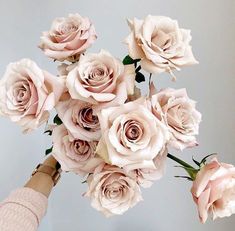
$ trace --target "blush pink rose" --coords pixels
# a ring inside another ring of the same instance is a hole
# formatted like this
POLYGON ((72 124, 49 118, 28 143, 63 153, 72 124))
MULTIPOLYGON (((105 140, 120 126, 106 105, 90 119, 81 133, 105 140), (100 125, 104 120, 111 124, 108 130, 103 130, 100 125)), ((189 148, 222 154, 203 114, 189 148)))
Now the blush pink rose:
POLYGON ((169 135, 167 127, 154 116, 149 109, 145 99, 141 98, 141 99, 121 105, 121 106, 107 108, 102 110, 98 115, 101 124, 102 136, 97 148, 97 153, 108 163, 122 167, 128 167, 128 169, 134 168, 137 166, 142 167, 153 166, 153 160, 160 152, 168 140, 169 135))
POLYGON ((145 167, 145 163, 138 164, 134 165, 133 164, 129 170, 130 166, 124 167, 124 169, 127 173, 129 175, 141 186, 144 188, 148 188, 152 186, 154 180, 155 181, 161 179, 164 174, 165 166, 168 152, 167 148, 164 147, 153 160, 152 165, 147 164, 145 167))
POLYGON ((43 33, 41 37, 41 44, 38 46, 44 51, 45 55, 56 60, 63 61, 65 60, 74 61, 78 60, 80 55, 88 48, 93 44, 97 37, 96 34, 95 29, 93 25, 88 18, 81 17, 79 14, 70 14, 67 18, 62 17, 60 18, 56 18, 53 22, 50 30, 43 33))
POLYGON ((168 88, 162 90, 156 94, 151 97, 152 113, 159 119, 165 123, 168 127, 171 134, 171 137, 169 141, 169 145, 174 148, 182 150, 185 148, 190 147, 197 145, 197 142, 195 137, 199 131, 199 125, 201 121, 201 114, 197 111, 195 107, 196 103, 188 97, 186 90, 184 89, 175 90, 175 89, 168 88))
POLYGON ((90 142, 76 139, 69 135, 68 131, 63 124, 59 126, 56 126, 53 130, 52 136, 53 144, 53 149, 52 151, 53 155, 60 164, 63 171, 71 171, 84 176, 89 173, 93 173, 94 169, 102 162, 102 159, 96 156, 95 153, 97 142, 92 141, 90 142))
POLYGON ((136 18, 132 20, 128 20, 129 25, 131 32, 125 41, 127 43, 129 50, 129 55, 134 59, 141 59, 141 67, 147 71, 151 73, 172 72, 173 69, 178 69, 181 67, 198 63, 193 56, 192 49, 190 45, 191 37, 190 32, 191 31, 179 28, 177 21, 167 17, 161 16, 154 16, 148 15, 144 20, 140 20, 136 18))
POLYGON ((98 118, 98 117, 94 111, 93 107, 94 106, 90 104, 79 100, 74 100, 70 99, 68 100, 59 102, 56 108, 58 114, 63 123, 68 130, 69 132, 74 138, 87 141, 97 141, 99 140, 101 136, 100 125, 98 118))
POLYGON ((15 122, 21 126, 24 132, 28 132, 37 128, 42 124, 48 120, 49 116, 49 111, 53 109, 59 100, 64 90, 64 85, 62 81, 49 73, 39 68, 36 63, 31 60, 27 59, 23 59, 17 62, 9 64, 5 73, 3 77, 0 82, 0 111, 1 115, 8 117, 14 122, 15 122))
POLYGON ((115 215, 120 215, 127 211, 130 208, 134 206, 139 202, 142 201, 141 191, 137 183, 133 179, 126 175, 124 171, 117 167, 105 164, 106 165, 102 164, 97 167, 94 173, 89 176, 87 180, 88 184, 88 192, 84 195, 91 199, 91 205, 96 209, 101 212, 107 217, 115 215))
POLYGON ((112 55, 106 51, 102 50, 97 54, 88 54, 81 56, 81 57, 76 68, 69 72, 67 79, 67 86, 70 94, 73 99, 77 99, 85 101, 94 104, 98 104, 103 107, 114 106, 124 103, 129 95, 133 94, 134 92, 135 70, 133 65, 128 65, 124 67, 120 60, 116 59, 112 55))
POLYGON ((231 216, 231 215, 235 213, 235 166, 218 162, 217 159, 213 159, 210 163, 205 165, 197 174, 196 178, 193 184, 191 191, 195 202, 198 208, 199 217, 202 223, 205 223, 210 213, 213 215, 213 219, 231 216))

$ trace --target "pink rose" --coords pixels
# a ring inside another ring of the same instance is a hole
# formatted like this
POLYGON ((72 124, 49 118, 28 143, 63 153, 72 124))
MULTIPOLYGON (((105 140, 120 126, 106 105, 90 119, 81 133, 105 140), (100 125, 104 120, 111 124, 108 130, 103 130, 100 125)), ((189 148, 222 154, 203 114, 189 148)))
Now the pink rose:
POLYGON ((64 88, 63 82, 54 76, 47 72, 42 70, 38 67, 36 63, 28 59, 23 59, 17 62, 9 64, 5 73, 3 77, 0 82, 0 113, 4 116, 8 117, 14 122, 15 122, 21 126, 24 132, 28 132, 35 129, 48 120, 49 116, 49 111, 54 108, 60 97, 63 92, 64 88))
POLYGON ((219 161, 215 158, 210 163, 205 165, 197 174, 196 179, 193 183, 191 191, 195 202, 197 206, 200 219, 202 223, 206 222, 209 213, 212 213, 213 219, 231 216, 231 215, 235 213, 235 166, 217 162, 219 161))
POLYGON ((102 162, 102 159, 95 156, 95 153, 97 142, 90 142, 77 139, 73 138, 68 132, 64 125, 59 125, 61 126, 56 126, 53 130, 52 136, 53 144, 53 155, 61 165, 62 171, 71 171, 79 174, 83 176, 87 174, 92 173, 97 166, 102 162))
POLYGON ((91 199, 91 205, 96 209, 101 212, 107 217, 115 215, 120 215, 127 211, 130 208, 136 205, 140 201, 142 200, 141 193, 140 189, 138 185, 135 181, 125 174, 123 170, 117 167, 109 165, 105 165, 101 164, 95 171, 94 174, 90 175, 87 180, 89 189, 85 195, 91 199))
POLYGON ((175 89, 168 88, 163 90, 162 90, 156 94, 151 97, 152 113, 159 119, 164 122, 168 127, 171 134, 171 139, 170 137, 169 145, 177 149, 183 150, 184 148, 191 147, 197 145, 195 135, 197 135, 199 130, 199 124, 201 121, 201 114, 197 111, 195 107, 196 103, 188 97, 186 90, 184 89, 175 90, 175 89))
POLYGON ((125 102, 129 94, 133 94, 134 92, 135 70, 133 65, 129 65, 125 66, 117 59, 110 55, 107 51, 102 50, 97 54, 88 54, 81 56, 81 57, 76 68, 69 72, 67 79, 67 86, 70 94, 73 99, 79 99, 93 104, 97 104, 102 105, 102 107, 114 106, 125 102))
POLYGON ((93 44, 97 37, 95 30, 93 25, 88 18, 84 18, 77 14, 69 14, 68 18, 56 18, 53 22, 50 31, 43 32, 43 34, 41 37, 41 43, 39 47, 44 51, 45 55, 56 60, 63 61, 65 60, 74 61, 78 60, 80 55, 88 48, 93 44))
POLYGON ((164 173, 166 160, 168 152, 167 148, 164 147, 154 159, 153 158, 152 166, 149 166, 148 163, 145 167, 145 163, 137 164, 135 166, 131 166, 130 170, 129 171, 129 167, 124 167, 124 169, 127 173, 129 175, 140 185, 144 188, 148 188, 152 186, 154 180, 155 181, 161 179, 164 173))
POLYGON ((141 64, 142 68, 151 73, 172 72, 172 69, 178 69, 183 66, 190 65, 198 63, 193 56, 192 51, 190 44, 191 38, 190 32, 191 31, 179 28, 177 21, 163 16, 154 16, 148 15, 144 20, 140 20, 136 18, 128 21, 131 31, 129 35, 125 40, 128 45, 129 51, 129 55, 134 59, 141 59, 141 64))
POLYGON ((147 106, 145 99, 141 98, 141 99, 121 105, 121 106, 104 109, 98 114, 101 126, 102 136, 97 148, 97 153, 108 163, 122 167, 128 167, 128 169, 133 169, 137 166, 142 167, 153 166, 153 160, 160 152, 168 140, 169 133, 168 132, 167 127, 156 118, 151 112, 147 106))
POLYGON ((65 126, 68 130, 69 132, 74 138, 87 141, 97 141, 101 138, 100 126, 98 118, 93 109, 93 105, 92 105, 88 103, 77 100, 73 100, 71 99, 66 101, 62 101, 57 105, 56 109, 60 118, 65 126))

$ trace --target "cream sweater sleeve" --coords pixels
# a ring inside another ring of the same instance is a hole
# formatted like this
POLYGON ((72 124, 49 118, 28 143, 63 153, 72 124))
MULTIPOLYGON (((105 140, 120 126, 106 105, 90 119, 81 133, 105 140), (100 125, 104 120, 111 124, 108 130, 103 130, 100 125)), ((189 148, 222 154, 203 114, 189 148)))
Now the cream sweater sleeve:
POLYGON ((21 188, 14 191, 0 204, 0 231, 36 231, 39 225, 42 218, 45 214, 47 209, 48 199, 44 195, 29 188, 21 188))

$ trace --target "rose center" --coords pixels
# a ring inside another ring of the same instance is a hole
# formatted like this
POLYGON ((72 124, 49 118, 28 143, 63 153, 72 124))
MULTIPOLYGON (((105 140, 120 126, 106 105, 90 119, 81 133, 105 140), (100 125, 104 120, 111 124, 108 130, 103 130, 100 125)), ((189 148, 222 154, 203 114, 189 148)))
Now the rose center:
POLYGON ((171 47, 172 40, 170 35, 164 32, 165 31, 157 30, 152 36, 151 41, 153 46, 152 48, 157 51, 158 51, 159 47, 160 48, 163 50, 161 51, 165 51, 171 47))
POLYGON ((125 131, 125 135, 130 142, 135 142, 139 140, 140 139, 141 139, 143 133, 143 129, 141 124, 137 121, 135 121, 129 120, 131 121, 127 121, 124 126, 125 131))
POLYGON ((105 74, 104 70, 101 68, 97 68, 95 69, 91 72, 91 73, 89 77, 92 79, 100 80, 103 79, 103 78, 105 74))
POLYGON ((70 24, 66 23, 64 24, 62 24, 59 31, 60 31, 60 34, 67 34, 75 31, 78 30, 78 26, 73 24, 74 23, 68 23, 70 24))
POLYGON ((12 87, 12 93, 14 100, 14 104, 17 105, 26 105, 30 99, 31 95, 31 90, 28 82, 26 81, 22 81, 24 82, 16 82, 12 87))
POLYGON ((99 126, 98 116, 94 115, 93 110, 93 109, 89 107, 86 107, 84 108, 80 111, 78 116, 82 119, 81 120, 83 128, 89 131, 92 130, 96 130, 99 126))
POLYGON ((79 140, 75 140, 73 144, 75 153, 79 155, 85 155, 87 153, 88 149, 89 149, 86 141, 79 140))

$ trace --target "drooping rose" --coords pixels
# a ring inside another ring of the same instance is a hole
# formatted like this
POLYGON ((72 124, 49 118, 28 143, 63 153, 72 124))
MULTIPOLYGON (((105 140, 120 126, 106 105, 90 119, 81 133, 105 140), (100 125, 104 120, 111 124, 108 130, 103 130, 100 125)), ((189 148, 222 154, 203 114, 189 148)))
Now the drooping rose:
POLYGON ((97 141, 100 139, 101 135, 100 126, 99 122, 98 117, 94 111, 93 109, 93 105, 90 104, 79 100, 74 100, 70 99, 68 100, 59 102, 56 108, 57 111, 60 118, 65 126, 74 138, 87 141, 97 141))
POLYGON ((141 186, 144 188, 147 188, 152 186, 154 180, 155 181, 161 179, 164 173, 166 160, 167 154, 167 148, 164 147, 159 153, 153 160, 152 166, 148 166, 150 165, 148 163, 145 167, 145 163, 138 164, 130 166, 124 167, 124 169, 127 173, 129 175, 141 186), (128 168, 131 167, 130 169, 128 168))
POLYGON ((171 18, 162 16, 154 16, 148 15, 144 20, 140 20, 136 18, 132 20, 128 20, 129 25, 131 32, 125 41, 128 45, 129 51, 129 55, 134 59, 141 59, 141 64, 142 68, 151 73, 172 72, 173 69, 178 69, 181 67, 198 63, 193 56, 192 49, 190 45, 191 37, 190 32, 191 31, 179 28, 177 20, 172 20, 171 18))
POLYGON ((195 109, 196 102, 189 98, 185 89, 181 89, 177 90, 169 88, 162 90, 156 94, 151 97, 152 113, 159 119, 164 122, 168 127, 171 134, 171 139, 170 137, 169 145, 177 149, 183 150, 185 148, 192 147, 198 144, 195 137, 198 133, 199 129, 199 124, 201 121, 201 114, 195 109))
POLYGON ((109 165, 105 165, 101 164, 95 171, 94 174, 90 175, 87 180, 88 184, 88 192, 84 195, 91 199, 91 205, 96 209, 101 212, 107 217, 115 215, 120 215, 122 214, 142 200, 141 192, 139 187, 137 183, 133 179, 126 175, 124 171, 117 167, 109 165))
POLYGON ((80 59, 77 66, 73 70, 69 72, 67 79, 67 86, 70 94, 73 99, 77 99, 85 101, 94 104, 98 104, 103 107, 114 106, 124 103, 129 95, 133 94, 134 92, 135 70, 133 65, 129 65, 125 66, 117 59, 112 56, 107 51, 101 50, 100 53, 96 54, 95 53, 83 55, 80 59))
POLYGON ((94 169, 102 162, 102 159, 96 156, 95 153, 97 142, 93 141, 90 142, 73 138, 68 132, 65 126, 63 125, 57 126, 53 129, 52 137, 53 143, 53 149, 52 151, 53 155, 60 164, 63 171, 70 171, 74 172, 83 176, 90 173, 93 173, 94 169))
POLYGON ((102 137, 97 148, 97 153, 108 163, 122 167, 135 168, 135 166, 144 167, 149 166, 153 166, 153 160, 160 152, 168 140, 169 133, 167 127, 154 116, 149 109, 145 99, 141 98, 141 99, 115 107, 104 109, 98 114, 102 132, 102 137))
POLYGON ((3 77, 0 81, 0 111, 1 115, 8 117, 14 122, 15 122, 21 126, 24 132, 28 132, 37 128, 42 124, 48 120, 49 115, 49 111, 53 109, 58 101, 64 89, 64 83, 57 78, 49 73, 39 68, 36 63, 31 60, 27 59, 23 59, 17 62, 9 64, 5 73, 3 77))
POLYGON ((74 61, 78 60, 80 55, 88 48, 93 44, 97 37, 96 34, 95 29, 93 25, 87 17, 82 17, 78 14, 70 14, 67 18, 62 17, 60 18, 56 18, 53 22, 50 30, 43 33, 41 37, 41 43, 39 46, 44 52, 46 56, 56 60, 63 61, 65 60, 74 61))
POLYGON ((205 223, 207 219, 209 214, 212 214, 213 219, 231 216, 231 215, 235 213, 235 166, 223 163, 219 163, 216 158, 209 163, 204 166, 197 174, 196 179, 193 183, 191 191, 195 202, 198 208, 199 217, 202 223, 205 223))

